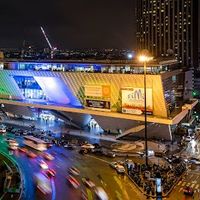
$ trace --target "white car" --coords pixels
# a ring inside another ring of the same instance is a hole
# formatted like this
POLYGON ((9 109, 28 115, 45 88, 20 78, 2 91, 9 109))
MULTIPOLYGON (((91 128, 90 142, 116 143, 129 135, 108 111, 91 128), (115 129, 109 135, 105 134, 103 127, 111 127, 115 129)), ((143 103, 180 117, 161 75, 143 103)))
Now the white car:
POLYGON ((96 147, 94 145, 90 144, 85 144, 81 146, 81 148, 88 149, 94 149, 96 147))
POLYGON ((39 164, 42 169, 47 170, 48 169, 48 165, 45 161, 41 160, 39 164))
POLYGON ((116 167, 116 171, 121 174, 124 174, 125 172, 125 168, 121 165, 117 165, 116 167))
POLYGON ((108 200, 109 199, 108 196, 102 187, 96 187, 95 189, 95 193, 99 200, 108 200))
POLYGON ((50 180, 44 175, 40 173, 36 173, 38 174, 35 174, 34 178, 35 180, 35 184, 36 182, 37 187, 42 193, 47 194, 51 193, 52 191, 50 180))

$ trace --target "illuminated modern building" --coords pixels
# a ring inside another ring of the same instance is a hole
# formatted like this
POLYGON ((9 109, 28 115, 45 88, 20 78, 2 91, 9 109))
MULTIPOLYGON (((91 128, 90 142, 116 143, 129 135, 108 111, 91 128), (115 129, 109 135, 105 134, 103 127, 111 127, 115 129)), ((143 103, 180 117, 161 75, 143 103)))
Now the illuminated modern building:
POLYGON ((138 49, 147 49, 156 57, 167 56, 173 52, 177 60, 182 63, 184 67, 195 68, 198 66, 198 6, 198 0, 137 0, 137 45, 138 49))
MULTIPOLYGON (((117 137, 119 138, 130 133, 135 136, 143 136, 144 128, 143 124, 144 118, 143 114, 144 110, 144 73, 143 65, 137 62, 129 61, 55 61, 20 61, 2 60, 0 74, 0 97, 1 109, 4 113, 23 116, 32 116, 34 112, 39 112, 42 110, 50 110, 57 117, 62 119, 76 127, 84 128, 92 118, 97 122, 102 129, 120 133, 117 137)), ((150 137, 164 138, 170 140, 173 132, 178 124, 182 121, 187 121, 191 119, 192 109, 198 101, 191 100, 188 90, 191 88, 192 82, 191 74, 180 69, 176 60, 154 60, 148 63, 146 81, 147 89, 148 135, 150 137)))

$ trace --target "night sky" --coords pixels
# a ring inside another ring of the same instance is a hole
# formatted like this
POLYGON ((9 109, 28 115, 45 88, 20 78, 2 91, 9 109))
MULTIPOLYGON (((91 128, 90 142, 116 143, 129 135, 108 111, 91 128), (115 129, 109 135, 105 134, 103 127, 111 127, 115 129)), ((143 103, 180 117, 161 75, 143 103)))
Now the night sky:
POLYGON ((22 47, 23 41, 25 40, 27 44, 36 46, 37 47, 48 47, 40 30, 40 26, 43 26, 53 46, 63 49, 82 48, 125 48, 134 49, 136 45, 135 42, 135 0, 0 0, 0 15, 1 19, 0 24, 0 48, 7 47, 22 47))

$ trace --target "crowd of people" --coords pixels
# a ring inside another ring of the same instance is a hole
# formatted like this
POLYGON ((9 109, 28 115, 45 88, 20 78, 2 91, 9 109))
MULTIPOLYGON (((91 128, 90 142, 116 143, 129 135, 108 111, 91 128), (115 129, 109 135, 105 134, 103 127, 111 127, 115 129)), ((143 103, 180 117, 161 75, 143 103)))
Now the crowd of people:
POLYGON ((161 178, 162 188, 162 193, 163 195, 167 194, 174 185, 180 176, 185 172, 186 168, 186 164, 183 162, 180 163, 175 165, 163 165, 149 164, 147 167, 145 164, 141 164, 135 163, 131 166, 127 166, 127 169, 128 173, 133 180, 147 196, 155 196, 156 194, 156 178, 161 178))

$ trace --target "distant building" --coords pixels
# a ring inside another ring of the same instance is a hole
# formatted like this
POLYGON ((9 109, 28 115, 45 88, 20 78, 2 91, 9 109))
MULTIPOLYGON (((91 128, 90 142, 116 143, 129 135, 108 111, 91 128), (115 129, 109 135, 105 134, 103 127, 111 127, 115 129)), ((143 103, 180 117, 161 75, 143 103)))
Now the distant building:
POLYGON ((149 50, 153 56, 158 57, 163 56, 167 56, 173 52, 175 56, 184 67, 195 69, 198 65, 198 0, 137 0, 137 44, 138 50, 145 49, 149 50))

